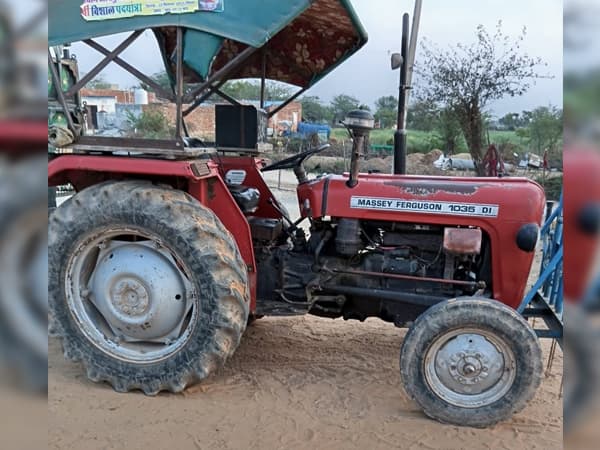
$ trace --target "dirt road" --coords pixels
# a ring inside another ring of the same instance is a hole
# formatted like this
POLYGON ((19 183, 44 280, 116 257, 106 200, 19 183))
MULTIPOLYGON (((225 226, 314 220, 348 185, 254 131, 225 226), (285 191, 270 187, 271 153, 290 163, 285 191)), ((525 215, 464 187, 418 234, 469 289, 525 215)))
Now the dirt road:
POLYGON ((223 370, 202 384, 190 388, 183 395, 163 394, 151 399, 140 393, 118 394, 108 386, 94 384, 86 380, 80 366, 64 361, 58 342, 51 339, 49 348, 49 449, 144 449, 343 449, 538 449, 549 450, 562 448, 561 401, 558 397, 562 359, 559 355, 551 375, 545 379, 536 397, 528 407, 510 421, 486 431, 443 425, 426 418, 404 393, 399 380, 398 355, 404 331, 375 319, 362 323, 306 317, 261 319, 248 329, 239 349, 223 370))
MULTIPOLYGON (((546 377, 537 395, 527 408, 508 422, 487 430, 479 430, 443 425, 425 417, 404 392, 400 382, 398 356, 405 331, 376 319, 370 319, 364 323, 306 317, 260 319, 247 330, 240 347, 225 368, 205 382, 177 395, 165 394, 150 398, 140 393, 118 394, 109 387, 86 381, 82 368, 63 359, 59 343, 55 340, 49 341, 49 448, 74 450, 115 449, 129 450, 263 449, 443 449, 531 449, 550 450, 562 448, 562 400, 558 397, 563 363, 560 351, 550 376, 546 377)), ((279 192, 291 215, 297 215, 294 192, 279 192)), ((545 355, 549 354, 549 342, 544 342, 545 355)))

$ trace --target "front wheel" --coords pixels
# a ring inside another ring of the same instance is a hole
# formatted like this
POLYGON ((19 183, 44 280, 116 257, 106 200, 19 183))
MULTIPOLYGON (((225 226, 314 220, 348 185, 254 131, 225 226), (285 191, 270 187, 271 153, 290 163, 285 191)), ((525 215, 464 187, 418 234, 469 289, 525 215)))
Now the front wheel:
POLYGON ((62 339, 65 356, 83 364, 91 381, 107 381, 119 392, 140 389, 150 396, 166 389, 177 393, 193 382, 204 379, 234 352, 246 327, 249 301, 246 269, 233 238, 213 213, 184 192, 139 181, 109 182, 84 189, 59 207, 51 216, 49 230, 49 294, 51 331, 62 339))
POLYGON ((423 409, 427 415, 442 422, 465 426, 486 427, 507 419, 517 412, 522 410, 535 393, 541 381, 543 364, 539 342, 535 333, 523 318, 511 308, 493 300, 468 298, 445 301, 429 309, 419 317, 404 339, 400 359, 401 375, 406 391, 423 409))

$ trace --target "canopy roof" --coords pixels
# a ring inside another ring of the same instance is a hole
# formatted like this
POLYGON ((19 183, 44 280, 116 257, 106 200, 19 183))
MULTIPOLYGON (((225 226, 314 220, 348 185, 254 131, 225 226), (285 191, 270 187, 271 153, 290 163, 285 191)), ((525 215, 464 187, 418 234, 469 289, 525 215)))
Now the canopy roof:
MULTIPOLYGON (((167 72, 172 75, 175 71, 176 27, 184 27, 183 54, 185 79, 189 82, 198 82, 204 80, 224 66, 248 47, 263 48, 256 52, 236 71, 228 78, 261 78, 263 70, 263 57, 265 62, 266 78, 308 88, 364 45, 367 40, 367 35, 348 0, 221 0, 224 6, 222 13, 202 11, 185 13, 137 16, 94 21, 83 20, 81 7, 86 4, 101 6, 132 3, 132 0, 49 0, 49 45, 59 45, 122 32, 152 28, 155 33, 165 61, 167 72)), ((138 4, 157 3, 149 0, 136 0, 138 4)))

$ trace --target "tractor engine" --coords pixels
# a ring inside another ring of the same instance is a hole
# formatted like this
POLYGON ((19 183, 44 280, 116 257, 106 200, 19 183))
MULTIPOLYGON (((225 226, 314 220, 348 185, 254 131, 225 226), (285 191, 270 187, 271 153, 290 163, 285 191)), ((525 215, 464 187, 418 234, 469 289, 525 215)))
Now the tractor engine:
POLYGON ((308 241, 301 239, 273 248, 263 247, 259 273, 259 305, 266 309, 260 314, 299 313, 311 312, 316 315, 363 320, 373 315, 400 325, 413 320, 434 301, 487 292, 491 286, 491 272, 488 240, 479 228, 441 226, 411 223, 382 222, 343 218, 329 221, 314 221, 308 241))
MULTIPOLYGON (((335 226, 324 223, 325 232, 312 231, 309 248, 322 249, 317 256, 321 273, 318 285, 327 294, 334 293, 344 296, 344 304, 338 313, 346 318, 364 319, 373 315, 398 323, 414 320, 412 315, 420 312, 428 306, 428 300, 458 297, 489 289, 491 282, 491 271, 488 244, 480 228, 462 228, 406 223, 363 221, 355 219, 338 219, 335 226), (319 243, 328 236, 333 236, 325 246, 319 243)), ((334 309, 327 296, 316 294, 311 312, 318 314, 321 308, 329 316, 334 309)), ((337 297, 334 302, 340 303, 337 297)))

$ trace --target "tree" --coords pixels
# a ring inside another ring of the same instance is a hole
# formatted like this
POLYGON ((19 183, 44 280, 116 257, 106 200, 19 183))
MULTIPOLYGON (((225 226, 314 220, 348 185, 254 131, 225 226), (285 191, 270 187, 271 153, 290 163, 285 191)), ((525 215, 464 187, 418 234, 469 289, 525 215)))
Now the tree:
MULTIPOLYGON (((173 92, 173 87, 172 89, 171 81, 166 71, 162 70, 162 71, 157 72, 150 76, 151 79, 161 87, 164 91, 169 92, 173 92)), ((149 92, 153 92, 158 95, 160 94, 154 90, 151 86, 142 82, 139 85, 140 88, 145 90, 149 92)))
POLYGON ((322 104, 321 99, 317 96, 303 96, 300 101, 302 105, 302 111, 303 121, 315 123, 327 123, 331 121, 333 117, 333 113, 329 107, 322 104))
MULTIPOLYGON (((227 94, 236 99, 241 100, 257 101, 260 100, 261 84, 259 81, 251 80, 238 80, 234 81, 229 81, 222 87, 222 91, 227 94)), ((282 83, 272 82, 267 82, 265 90, 265 99, 272 101, 280 101, 285 100, 292 95, 290 87, 282 83)))
POLYGON ((534 152, 541 156, 546 148, 550 151, 556 150, 562 136, 563 130, 563 113, 561 109, 554 107, 539 107, 532 111, 524 111, 523 114, 524 119, 527 124, 522 133, 520 133, 526 140, 534 152))
POLYGON ((438 116, 440 109, 434 102, 428 101, 421 101, 417 100, 409 106, 407 114, 407 125, 408 129, 431 132, 436 128, 438 116))
POLYGON ((332 111, 333 118, 334 124, 346 117, 347 113, 360 107, 360 101, 357 99, 351 96, 343 94, 339 94, 334 97, 330 103, 330 107, 332 111))
POLYGON ((112 83, 108 82, 103 74, 99 74, 94 78, 87 83, 86 87, 90 89, 110 89, 114 86, 113 85, 112 83))
POLYGON ((506 130, 513 131, 522 126, 522 121, 519 113, 508 113, 499 119, 499 122, 506 130))
POLYGON ((447 50, 443 50, 427 41, 423 46, 423 60, 416 68, 416 72, 420 78, 418 94, 420 98, 451 107, 457 117, 479 175, 485 174, 482 162, 484 142, 483 112, 490 102, 509 96, 519 96, 524 94, 530 87, 534 79, 543 77, 538 73, 538 68, 544 64, 540 58, 531 57, 522 51, 521 47, 526 35, 526 29, 514 41, 502 32, 502 23, 498 22, 495 33, 491 36, 481 24, 477 29, 477 41, 472 45, 459 44, 447 50))
POLYGON ((380 128, 392 128, 396 124, 397 120, 397 112, 398 102, 396 97, 392 96, 383 96, 378 99, 375 103, 376 110, 375 114, 375 118, 380 124, 380 128))
POLYGON ((449 154, 455 154, 458 148, 460 138, 462 134, 460 124, 454 111, 449 108, 445 108, 438 111, 436 116, 436 130, 440 136, 445 151, 449 154))
POLYGON ((172 138, 175 133, 174 128, 170 126, 166 117, 160 110, 148 110, 143 112, 140 116, 136 116, 127 110, 127 120, 135 137, 151 138, 156 139, 163 139, 172 138))

